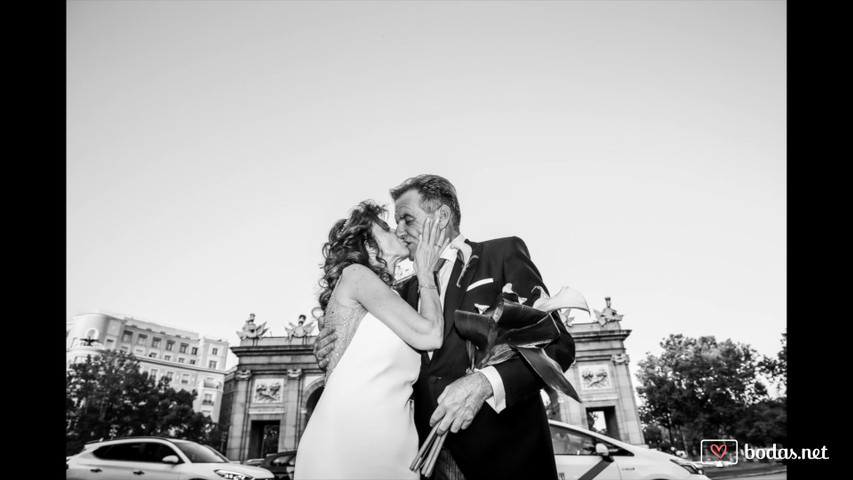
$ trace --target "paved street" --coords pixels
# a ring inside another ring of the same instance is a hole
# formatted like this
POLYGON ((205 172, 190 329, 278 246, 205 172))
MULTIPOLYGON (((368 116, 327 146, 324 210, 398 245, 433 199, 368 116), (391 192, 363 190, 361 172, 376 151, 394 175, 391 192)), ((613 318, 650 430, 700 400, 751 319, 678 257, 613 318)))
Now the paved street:
POLYGON ((733 477, 736 478, 747 478, 753 480, 787 480, 787 472, 782 472, 780 473, 774 473, 765 475, 755 476, 751 476, 733 477))
POLYGON ((783 465, 757 464, 745 464, 723 469, 719 469, 709 468, 705 470, 705 475, 714 480, 742 479, 759 480, 783 480, 787 478, 787 468, 783 465))
POLYGON ((747 471, 739 472, 731 471, 726 474, 722 472, 706 471, 706 475, 715 480, 741 479, 758 480, 787 480, 787 468, 780 472, 778 467, 774 467, 767 473, 762 473, 754 471, 747 471))

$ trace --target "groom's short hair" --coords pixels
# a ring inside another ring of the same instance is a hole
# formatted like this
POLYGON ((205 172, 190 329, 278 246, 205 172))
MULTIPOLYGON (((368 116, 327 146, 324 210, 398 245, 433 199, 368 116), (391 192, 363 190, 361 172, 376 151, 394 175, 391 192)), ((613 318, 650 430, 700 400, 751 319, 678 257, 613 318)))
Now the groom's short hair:
POLYGON ((408 179, 396 187, 392 188, 389 193, 395 202, 402 195, 411 190, 417 191, 421 197, 420 207, 427 213, 433 213, 442 205, 447 205, 450 209, 452 214, 451 225, 458 231, 461 220, 461 213, 455 187, 445 178, 437 175, 423 174, 408 179))

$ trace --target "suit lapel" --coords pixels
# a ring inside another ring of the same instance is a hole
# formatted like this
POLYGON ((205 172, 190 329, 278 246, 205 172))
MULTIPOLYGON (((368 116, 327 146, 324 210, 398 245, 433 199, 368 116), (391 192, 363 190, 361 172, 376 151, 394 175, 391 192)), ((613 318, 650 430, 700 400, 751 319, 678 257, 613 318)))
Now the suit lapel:
POLYGON ((472 253, 466 268, 461 261, 457 261, 454 265, 445 294, 444 309, 444 316, 445 320, 444 331, 444 339, 448 336, 452 329, 455 322, 455 312, 459 307, 463 300, 468 287, 473 279, 479 264, 479 258, 482 251, 482 245, 477 243, 465 240, 472 248, 472 253))

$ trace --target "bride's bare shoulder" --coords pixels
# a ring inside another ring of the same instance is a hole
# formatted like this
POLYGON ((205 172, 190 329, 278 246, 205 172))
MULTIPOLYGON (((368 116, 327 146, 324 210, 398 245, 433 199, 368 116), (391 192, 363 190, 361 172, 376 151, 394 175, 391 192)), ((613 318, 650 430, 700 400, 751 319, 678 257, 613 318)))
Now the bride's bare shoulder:
POLYGON ((336 288, 336 298, 338 302, 346 306, 353 307, 360 304, 356 298, 357 290, 364 291, 368 291, 377 287, 377 282, 384 285, 377 275, 369 268, 360 264, 351 264, 344 268, 336 288))
POLYGON ((351 264, 344 268, 341 277, 341 281, 349 285, 359 284, 359 287, 375 287, 377 284, 384 285, 384 283, 374 271, 366 266, 361 264, 351 264))

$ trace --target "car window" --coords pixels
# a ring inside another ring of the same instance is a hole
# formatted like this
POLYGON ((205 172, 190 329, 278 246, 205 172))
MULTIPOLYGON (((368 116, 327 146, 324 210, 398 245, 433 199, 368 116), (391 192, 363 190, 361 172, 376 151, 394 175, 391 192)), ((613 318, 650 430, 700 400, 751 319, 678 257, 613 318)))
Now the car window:
POLYGON ((138 442, 125 442, 101 447, 94 450, 93 455, 99 458, 107 460, 124 461, 141 461, 144 443, 138 442))
POLYGON ((142 461, 151 462, 162 463, 163 458, 170 455, 174 455, 179 457, 172 447, 166 444, 157 442, 147 442, 143 451, 142 461))
POLYGON ((552 442, 555 455, 596 455, 595 445, 600 442, 607 447, 611 455, 616 456, 633 456, 632 453, 622 448, 599 439, 590 435, 587 435, 552 425, 550 425, 552 442))
POLYGON ((566 429, 551 425, 551 437, 555 455, 595 455, 595 442, 593 437, 577 433, 566 429))
POLYGON ((229 460, 211 448, 187 441, 174 441, 175 445, 187 456, 190 462, 195 463, 230 463, 229 460))

